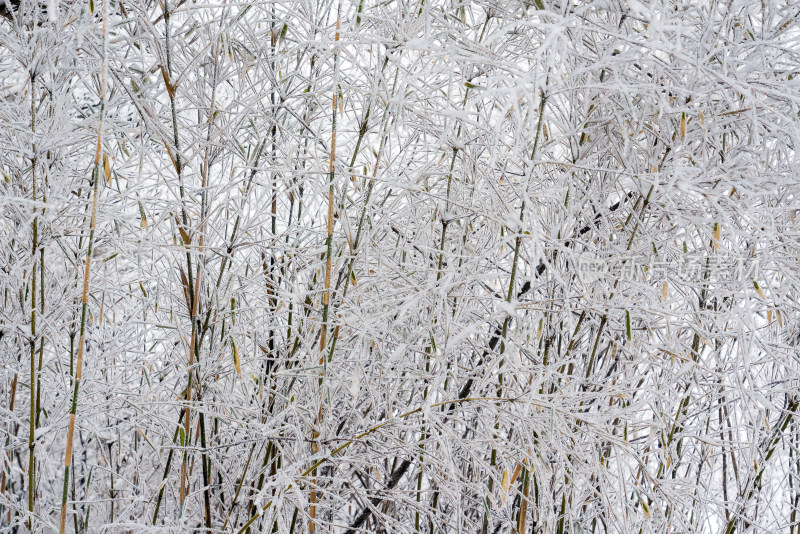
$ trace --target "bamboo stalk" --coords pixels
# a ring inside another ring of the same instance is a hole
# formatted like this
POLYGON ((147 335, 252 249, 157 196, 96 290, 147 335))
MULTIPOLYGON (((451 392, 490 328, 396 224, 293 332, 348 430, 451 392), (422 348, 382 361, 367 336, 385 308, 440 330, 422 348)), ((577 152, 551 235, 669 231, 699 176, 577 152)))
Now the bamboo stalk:
MULTIPOLYGON (((196 365, 199 361, 199 352, 201 340, 198 313, 200 282, 199 278, 201 266, 197 265, 197 281, 192 273, 192 263, 188 230, 189 220, 186 208, 183 178, 183 164, 180 152, 180 142, 177 119, 177 111, 175 95, 178 81, 172 82, 170 34, 170 11, 168 2, 164 2, 163 6, 166 64, 161 69, 170 102, 172 122, 173 143, 175 150, 173 162, 177 173, 181 211, 182 236, 185 251, 187 280, 187 303, 191 324, 191 333, 189 345, 188 371, 184 420, 184 451, 181 464, 179 500, 180 513, 183 512, 185 500, 188 493, 189 478, 188 460, 191 437, 191 414, 193 379, 196 365)), ((201 444, 201 468, 204 486, 203 490, 205 521, 206 528, 211 528, 208 462, 207 453, 205 449, 205 422, 204 413, 200 411, 198 427, 201 444)), ((208 123, 209 133, 213 118, 213 103, 209 116, 208 123)), ((200 384, 197 384, 199 401, 201 397, 200 384)), ((206 207, 205 195, 202 208, 206 207)), ((201 219, 205 216, 201 214, 201 219)))
MULTIPOLYGON (((40 378, 42 370, 45 339, 42 335, 39 344, 39 350, 37 371, 36 408, 36 416, 35 425, 38 429, 39 426, 41 410, 41 383, 40 378)), ((40 250, 40 267, 39 271, 40 275, 40 316, 44 318, 45 302, 45 293, 44 289, 45 275, 45 251, 43 247, 40 250)), ((47 200, 43 195, 43 203, 47 200)), ((44 207, 42 213, 44 216, 44 207)))
MULTIPOLYGON (((166 479, 169 473, 173 456, 174 456, 174 448, 170 448, 162 478, 154 512, 152 520, 152 525, 156 524, 166 485, 166 479)), ((171 443, 175 443, 177 440, 185 412, 184 410, 180 410, 179 419, 172 438, 171 443)))
MULTIPOLYGON (((200 297, 200 291, 204 262, 199 261, 203 256, 204 248, 205 227, 208 214, 208 180, 210 163, 208 147, 211 139, 215 110, 219 55, 219 38, 217 38, 214 51, 213 83, 207 122, 206 147, 204 151, 201 189, 202 190, 200 224, 197 249, 199 257, 196 263, 196 272, 191 316, 192 326, 191 352, 199 364, 200 347, 204 330, 200 328, 198 309, 200 297)), ((201 469, 203 481, 204 519, 206 528, 210 530, 212 526, 210 484, 210 465, 207 457, 206 446, 205 414, 201 411, 199 415, 199 422, 198 426, 202 451, 201 456, 201 469)), ((187 390, 187 411, 191 392, 191 376, 193 372, 193 362, 190 356, 189 370, 190 375, 187 390)), ((202 390, 198 381, 198 402, 201 398, 202 390)), ((188 427, 189 420, 187 416, 184 422, 188 427)), ((177 141, 177 130, 175 130, 175 138, 177 141)), ((189 263, 186 268, 192 269, 189 263)), ((175 129, 177 123, 173 123, 175 129)))
POLYGON ((796 397, 789 402, 780 418, 773 428, 773 430, 769 438, 763 442, 759 448, 760 451, 765 451, 757 468, 756 474, 747 481, 737 500, 739 504, 739 510, 731 517, 726 526, 725 534, 734 534, 737 529, 737 523, 743 518, 751 499, 757 492, 762 478, 765 472, 768 462, 776 450, 783 438, 783 435, 786 429, 792 421, 800 404, 800 398, 796 397))
MULTIPOLYGON (((355 261, 359 248, 367 210, 370 202, 386 139, 386 128, 389 115, 387 104, 382 120, 379 146, 376 156, 376 161, 371 178, 368 183, 364 203, 362 207, 355 236, 351 245, 351 256, 348 262, 344 279, 344 285, 341 295, 340 302, 344 300, 347 294, 350 283, 354 276, 353 270, 355 261)), ((354 167, 361 143, 368 130, 368 120, 371 108, 371 101, 361 125, 355 148, 348 168, 350 171, 354 167)), ((332 360, 338 337, 339 330, 338 326, 333 333, 328 356, 328 363, 332 360)), ((396 86, 399 69, 395 74, 392 95, 396 86)), ((388 56, 384 61, 381 71, 382 73, 388 61, 388 56)), ((343 193, 341 205, 344 206, 344 195, 343 193)), ((337 282, 337 290, 339 285, 337 282)))
MULTIPOLYGON (((324 282, 322 323, 320 338, 320 355, 319 364, 323 369, 319 379, 319 385, 322 386, 326 364, 325 351, 327 344, 326 336, 328 325, 328 317, 330 298, 330 287, 332 264, 332 254, 334 203, 335 203, 334 194, 336 150, 337 103, 338 89, 336 82, 336 70, 338 66, 338 44, 340 37, 340 17, 337 13, 335 38, 334 43, 334 80, 332 100, 332 125, 329 170, 328 208, 327 219, 326 260, 324 282)), ((316 532, 317 493, 316 488, 316 469, 314 469, 310 482, 309 511, 309 518, 308 533, 316 532)), ((318 429, 321 423, 322 413, 322 390, 320 390, 320 406, 317 413, 312 434, 312 451, 316 452, 318 448, 316 440, 319 436, 318 429)))
MULTIPOLYGON (((29 529, 34 530, 33 520, 35 499, 36 462, 35 447, 36 413, 37 398, 36 394, 38 390, 35 360, 36 342, 36 299, 37 277, 36 251, 39 245, 38 240, 38 217, 36 205, 36 146, 35 141, 32 145, 33 156, 32 161, 32 198, 34 202, 33 212, 34 216, 32 224, 32 248, 31 252, 33 259, 31 282, 31 309, 30 322, 31 326, 30 349, 30 412, 28 446, 29 453, 28 478, 28 511, 30 515, 28 522, 29 529)), ((35 133, 35 75, 31 72, 31 130, 35 133)))
MULTIPOLYGON (((329 171, 328 211, 327 216, 326 262, 324 283, 323 302, 323 311, 320 341, 320 351, 324 353, 326 345, 326 337, 330 296, 330 286, 332 263, 332 244, 334 204, 335 165, 336 159, 336 140, 337 106, 338 89, 334 81, 334 89, 332 97, 332 124, 329 171)), ((334 50, 334 70, 336 70, 338 62, 338 44, 340 37, 340 18, 337 14, 334 50)), ((324 365, 324 356, 320 357, 320 365, 324 365)))
MULTIPOLYGON (((12 452, 9 447, 11 433, 10 432, 5 441, 6 454, 3 454, 3 466, 2 476, 0 479, 0 495, 4 495, 6 491, 7 474, 10 470, 11 463, 13 460, 12 452)), ((18 378, 18 374, 16 372, 11 380, 9 407, 9 413, 13 414, 15 401, 18 378)), ((9 507, 7 511, 7 523, 11 524, 12 514, 12 507, 9 507)), ((4 508, 0 505, 0 512, 1 514, 4 508)))
POLYGON ((529 477, 530 473, 527 464, 527 460, 523 460, 522 465, 522 478, 521 482, 522 488, 517 527, 518 534, 525 534, 525 528, 527 516, 527 511, 529 488, 529 477))
MULTIPOLYGON (((441 234, 438 249, 438 255, 436 285, 438 286, 443 275, 444 251, 449 220, 448 216, 450 209, 453 173, 459 152, 459 147, 453 147, 452 154, 446 178, 445 211, 441 218, 441 234)), ((424 455, 425 445, 428 435, 423 420, 419 443, 420 453, 419 460, 420 464, 417 476, 417 482, 416 499, 419 504, 421 500, 421 491, 424 468, 424 455)), ((492 16, 488 13, 477 41, 479 45, 482 41, 492 16)), ((430 344, 425 350, 426 354, 425 371, 427 376, 430 371, 430 353, 435 349, 430 344)), ((461 105, 462 110, 466 108, 471 88, 467 85, 461 105)), ((435 514, 439 493, 437 489, 432 495, 432 507, 435 514)), ((420 531, 420 511, 415 510, 415 530, 420 531)), ((455 136, 456 141, 460 140, 463 124, 459 123, 455 136)), ((423 399, 427 400, 429 387, 426 383, 423 393, 423 399)), ((438 321, 434 315, 434 325, 438 321)))
MULTIPOLYGON (((515 237, 515 243, 508 288, 505 299, 506 303, 510 303, 514 295, 514 290, 521 244, 521 227, 515 237)), ((548 96, 542 92, 539 109, 535 138, 530 160, 534 160, 536 156, 542 128, 544 111, 548 96)), ((485 501, 485 511, 482 532, 486 533, 489 527, 488 522, 491 506, 490 495, 493 491, 494 485, 494 478, 491 474, 488 478, 488 491, 485 501)), ((509 314, 505 316, 501 330, 499 353, 503 355, 505 351, 505 341, 511 318, 509 314)), ((503 374, 501 370, 504 364, 504 358, 498 364, 499 373, 498 380, 497 398, 502 398, 503 392, 503 374)), ((490 458, 490 469, 496 465, 497 457, 497 450, 493 445, 490 458)), ((525 197, 523 197, 519 213, 519 220, 522 224, 525 211, 525 197)), ((498 430, 497 423, 494 428, 498 430)))
POLYGON ((222 531, 225 531, 231 516, 232 512, 235 507, 247 473, 252 457, 256 447, 255 442, 251 447, 241 476, 234 496, 228 510, 225 521, 222 528, 222 531))
POLYGON ((102 6, 102 55, 99 120, 94 165, 92 176, 92 207, 90 223, 90 231, 84 270, 81 306, 81 319, 77 358, 75 368, 74 383, 64 463, 64 479, 59 527, 59 534, 64 534, 67 510, 67 499, 72 450, 79 391, 81 381, 82 365, 85 347, 85 335, 90 284, 90 272, 97 218, 97 210, 99 191, 99 184, 101 180, 101 168, 103 136, 103 125, 106 97, 106 62, 108 1, 104 0, 102 6))

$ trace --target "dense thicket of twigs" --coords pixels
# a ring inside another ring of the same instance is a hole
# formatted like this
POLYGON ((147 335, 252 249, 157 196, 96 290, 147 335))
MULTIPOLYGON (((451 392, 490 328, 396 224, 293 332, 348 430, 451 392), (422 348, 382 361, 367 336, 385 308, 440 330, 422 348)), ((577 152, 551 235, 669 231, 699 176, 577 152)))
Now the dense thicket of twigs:
POLYGON ((0 531, 138 532, 142 531, 467 533, 800 532, 800 467, 798 327, 799 257, 800 11, 794 1, 282 0, 249 3, 160 0, 70 0, 4 2, 0 30, 0 485, 0 531), (608 267, 599 273, 578 272, 586 259, 608 267))

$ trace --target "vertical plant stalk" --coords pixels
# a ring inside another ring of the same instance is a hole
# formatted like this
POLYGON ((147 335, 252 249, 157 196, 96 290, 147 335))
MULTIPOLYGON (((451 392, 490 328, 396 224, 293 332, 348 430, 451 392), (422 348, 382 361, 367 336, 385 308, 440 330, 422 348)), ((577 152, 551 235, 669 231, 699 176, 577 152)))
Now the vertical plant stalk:
MULTIPOLYGON (((320 350, 323 355, 327 342, 326 336, 330 296, 330 286, 332 263, 332 236, 333 232, 334 192, 336 148, 337 103, 338 91, 336 84, 336 72, 338 60, 338 44, 340 36, 340 17, 337 16, 334 50, 334 86, 332 98, 332 125, 329 170, 329 181, 327 227, 326 256, 326 263, 323 298, 323 312, 320 342, 320 350)), ((324 365, 324 355, 320 356, 320 365, 324 365)))
MULTIPOLYGON (((161 71, 165 84, 170 103, 174 151, 174 158, 165 139, 165 145, 173 162, 177 174, 181 207, 180 233, 184 247, 186 259, 186 281, 187 307, 191 323, 191 334, 189 348, 188 374, 186 391, 183 436, 182 445, 184 449, 180 472, 179 509, 182 514, 186 496, 188 492, 188 452, 191 435, 191 412, 193 371, 199 351, 199 345, 197 327, 198 320, 197 299, 199 292, 195 284, 190 251, 191 237, 188 231, 190 226, 185 201, 185 190, 183 180, 183 163, 181 158, 175 97, 177 84, 172 82, 170 34, 170 11, 168 2, 164 1, 163 7, 166 66, 161 65, 161 71)), ((202 452, 202 460, 205 466, 206 453, 202 452)), ((205 513, 208 517, 208 505, 205 513)))
MULTIPOLYGON (((320 391, 320 405, 312 432, 313 436, 312 450, 317 453, 318 447, 316 440, 319 436, 318 429, 321 423, 323 398, 322 385, 326 363, 325 350, 327 343, 326 337, 330 297, 330 289, 332 262, 333 220, 335 198, 334 193, 336 149, 337 103, 338 92, 336 71, 338 67, 338 44, 340 37, 340 15, 337 14, 336 29, 334 43, 334 79, 332 101, 332 125, 329 170, 328 210, 327 219, 326 261, 324 282, 322 322, 320 340, 320 357, 319 364, 323 369, 319 379, 320 391)), ((316 468, 312 473, 312 477, 310 481, 309 512, 309 519, 308 532, 312 533, 316 531, 316 510, 317 494, 315 486, 316 468)))
MULTIPOLYGON (((515 237, 514 253, 511 268, 511 272, 505 302, 510 304, 514 295, 514 290, 521 245, 522 229, 520 226, 515 237)), ((537 154, 543 122, 543 116, 548 96, 542 91, 538 113, 537 127, 532 152, 530 158, 532 164, 537 154)), ((487 533, 489 526, 489 517, 491 513, 491 503, 490 496, 494 490, 494 478, 491 474, 488 479, 488 490, 485 501, 485 510, 482 528, 482 532, 487 533)), ((501 328, 499 354, 503 355, 505 351, 505 341, 511 318, 507 313, 501 328)), ((504 357, 498 364, 498 377, 497 396, 499 400, 503 398, 503 376, 502 369, 504 362, 504 357)), ((528 185, 526 184, 526 193, 523 197, 519 213, 519 221, 522 225, 525 211, 528 185)), ((490 458, 490 470, 497 465, 497 448, 493 445, 490 458)), ((499 430, 498 423, 495 423, 495 431, 499 430)))
MULTIPOLYGON (((436 287, 438 288, 443 275, 444 253, 447 232, 450 220, 451 189, 454 169, 459 153, 459 146, 455 145, 453 149, 446 179, 445 209, 441 216, 441 233, 440 237, 436 279, 436 287)), ((422 486, 424 471, 424 461, 425 443, 429 435, 424 418, 422 421, 419 445, 420 452, 417 478, 416 501, 421 503, 422 493, 422 486)), ((431 499, 432 505, 431 514, 429 518, 429 530, 433 533, 433 518, 438 507, 439 489, 433 491, 431 499)), ((434 339, 431 334, 431 342, 425 350, 426 354, 425 369, 426 376, 430 376, 430 355, 435 352, 434 339)), ((481 44, 493 15, 487 14, 480 33, 477 40, 477 44, 481 44)), ((461 105, 461 111, 466 110, 471 88, 467 85, 461 105)), ((415 513, 415 531, 420 532, 420 512, 418 508, 415 513)), ((460 141, 463 123, 459 122, 455 137, 456 142, 460 141)), ((429 387, 426 383, 423 393, 423 400, 427 402, 429 387)), ((432 321, 434 325, 439 321, 435 314, 433 308, 431 308, 432 321)), ((438 434, 441 436, 441 429, 438 434)), ((453 309, 455 313, 455 303, 453 309)))
MULTIPOLYGON (((32 245, 31 254, 33 259, 31 283, 31 317, 30 322, 31 326, 30 349, 30 412, 28 445, 29 453, 28 480, 28 511, 30 515, 28 526, 33 531, 33 519, 35 500, 36 461, 35 448, 36 414, 36 407, 37 403, 36 394, 38 390, 37 383, 37 376, 35 360, 36 342, 36 298, 37 276, 36 251, 39 246, 38 239, 38 217, 36 205, 36 147, 35 139, 32 145, 33 156, 31 161, 32 167, 32 199, 34 203, 32 229, 32 245)), ((35 74, 31 73, 31 125, 32 135, 35 131, 35 74)))
MULTIPOLYGON (((204 151, 201 191, 202 191, 200 226, 199 230, 194 294, 191 304, 192 333, 190 350, 191 354, 190 359, 189 383, 187 387, 187 402, 191 397, 190 390, 194 364, 199 362, 200 347, 204 330, 200 326, 199 308, 201 280, 201 272, 204 268, 204 264, 201 260, 203 253, 205 226, 208 216, 208 196, 207 192, 210 162, 208 144, 210 144, 215 113, 216 91, 218 76, 219 54, 219 38, 216 39, 214 51, 213 83, 207 122, 206 147, 204 151)), ((211 512, 209 483, 210 479, 210 463, 207 456, 206 442, 205 417, 202 410, 199 414, 199 429, 202 452, 201 457, 201 467, 203 482, 204 519, 206 529, 211 529, 211 512)), ((188 427, 189 421, 187 404, 187 416, 184 422, 187 444, 189 437, 188 427)), ((201 401, 202 391, 198 380, 198 401, 201 401)), ((176 143, 178 138, 176 123, 174 121, 176 143)), ((191 270, 190 262, 186 267, 191 270)))
MULTIPOLYGON (((41 336, 38 352, 37 380, 35 422, 36 429, 39 427, 41 410, 41 387, 40 376, 42 371, 43 363, 44 346, 45 342, 44 336, 41 336)), ((40 317, 44 317, 45 303, 45 252, 44 247, 40 247, 40 257, 39 261, 40 265, 39 271, 40 277, 39 285, 40 293, 40 310, 39 308, 40 317)), ((46 197, 43 193, 41 202, 46 203, 46 197)), ((45 212, 44 206, 42 209, 42 216, 45 212)))
POLYGON ((753 496, 757 493, 768 463, 782 441, 784 432, 792 421, 800 405, 800 398, 796 397, 789 401, 781 416, 775 424, 769 438, 763 441, 758 450, 763 452, 760 461, 754 461, 755 472, 748 480, 738 495, 737 502, 740 503, 737 511, 732 516, 727 523, 725 533, 732 534, 736 532, 739 522, 746 523, 745 514, 753 496))
MULTIPOLYGON (((360 214, 355 237, 350 244, 350 256, 345 269, 344 283, 339 303, 344 302, 350 283, 354 278, 354 265, 359 249, 360 239, 363 229, 366 214, 370 201, 382 155, 386 136, 386 128, 389 116, 387 103, 381 122, 381 129, 379 146, 376 156, 376 162, 372 172, 372 176, 367 185, 365 199, 360 214)), ((354 150, 347 170, 352 173, 359 153, 361 144, 369 129, 369 120, 373 102, 370 101, 363 118, 354 150)), ((332 361, 340 329, 337 326, 334 330, 328 353, 328 362, 332 361)), ((340 205, 343 211, 347 189, 347 181, 341 198, 340 205)), ((388 62, 387 55, 379 72, 380 77, 388 62)), ((395 74, 392 95, 397 84, 398 70, 395 74)), ((338 290, 342 278, 340 277, 334 290, 338 290)))
POLYGON ((525 530, 527 514, 527 508, 529 497, 529 493, 530 471, 527 465, 528 464, 527 459, 524 459, 520 465, 522 468, 522 475, 521 484, 522 488, 519 507, 519 513, 517 525, 517 530, 519 534, 525 534, 526 530, 525 530))
MULTIPOLYGON (((7 453, 2 455, 2 475, 0 478, 0 495, 5 495, 7 474, 10 470, 13 459, 12 453, 9 446, 11 432, 6 439, 5 445, 7 453)), ((9 413, 13 415, 15 400, 17 383, 19 374, 15 373, 11 382, 9 408, 9 413)), ((13 507, 8 507, 6 519, 9 524, 11 523, 13 507)), ((0 505, 0 512, 1 514, 4 508, 0 505)))
POLYGON ((87 318, 90 281, 90 272, 97 218, 97 210, 101 172, 103 133, 103 124, 106 99, 106 69, 107 28, 106 24, 108 8, 108 0, 104 0, 102 10, 102 60, 100 78, 100 103, 95 160, 92 175, 92 205, 90 223, 90 230, 84 272, 81 306, 81 315, 80 330, 74 380, 64 464, 64 478, 59 527, 59 534, 64 534, 66 521, 68 486, 72 453, 72 448, 79 391, 82 372, 82 364, 85 347, 85 330, 87 318))

